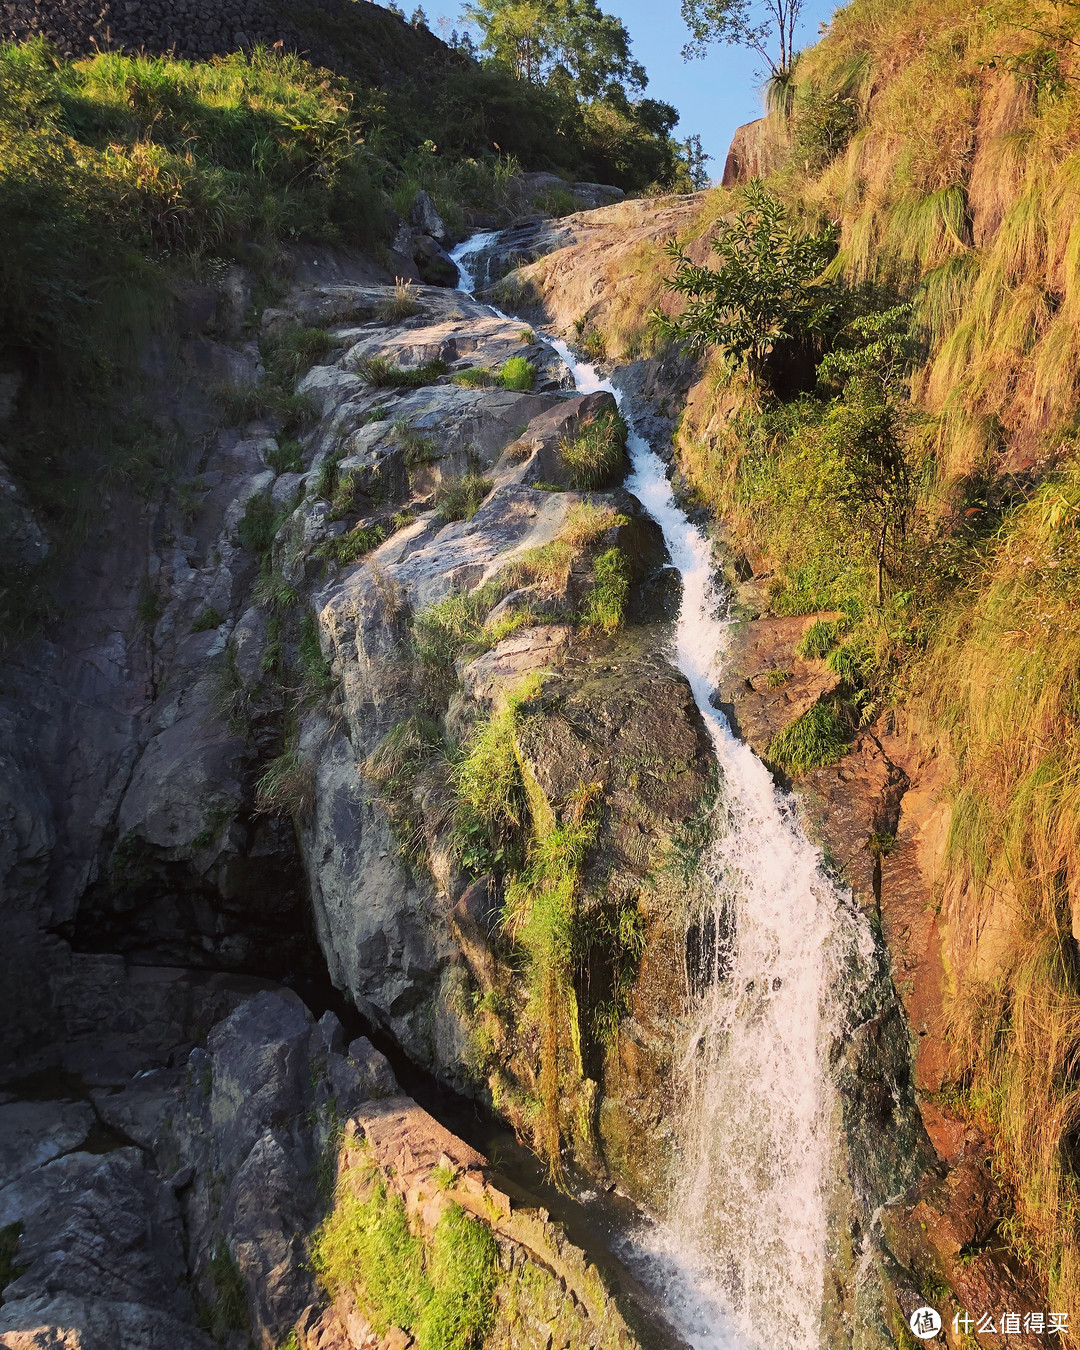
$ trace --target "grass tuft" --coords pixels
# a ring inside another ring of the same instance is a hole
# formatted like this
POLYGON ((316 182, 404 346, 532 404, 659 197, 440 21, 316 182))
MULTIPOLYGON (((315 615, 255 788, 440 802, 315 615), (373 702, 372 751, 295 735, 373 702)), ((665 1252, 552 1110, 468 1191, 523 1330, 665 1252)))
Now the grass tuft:
POLYGON ((394 293, 379 304, 377 312, 379 318, 386 323, 400 322, 418 313, 420 307, 414 284, 399 277, 395 279, 394 293))
POLYGON ((626 447, 627 431, 626 425, 619 412, 608 409, 603 411, 577 430, 574 435, 561 441, 558 448, 559 457, 566 469, 572 487, 578 490, 589 491, 608 485, 622 464, 626 447))
POLYGON ((493 481, 475 472, 470 472, 465 475, 443 479, 436 491, 435 499, 441 518, 446 522, 472 519, 493 486, 493 481))
POLYGON ((527 391, 532 389, 536 374, 536 367, 524 357, 511 357, 504 364, 499 372, 498 379, 504 389, 516 391, 527 391))
POLYGON ((385 357, 376 356, 358 359, 355 366, 356 373, 369 385, 379 388, 390 388, 413 389, 436 383, 439 378, 447 373, 448 367, 445 361, 437 359, 416 367, 404 368, 395 365, 385 357))
POLYGON ((763 758, 784 772, 796 775, 837 762, 847 752, 847 738, 844 726, 834 709, 822 702, 808 711, 777 735, 766 748, 763 758))

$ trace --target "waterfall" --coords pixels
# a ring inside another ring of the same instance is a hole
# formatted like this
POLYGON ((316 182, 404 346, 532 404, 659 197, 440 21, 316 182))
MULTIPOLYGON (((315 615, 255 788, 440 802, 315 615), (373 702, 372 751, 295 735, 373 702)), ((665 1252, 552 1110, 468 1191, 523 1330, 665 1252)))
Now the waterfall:
MULTIPOLYGON (((662 1297, 670 1320, 695 1350, 818 1350, 826 1257, 831 1091, 827 1064, 829 1047, 843 1031, 842 971, 869 959, 873 940, 822 869, 821 856, 801 831, 793 799, 776 787, 769 772, 711 703, 730 628, 708 540, 677 505, 663 462, 641 436, 631 430, 628 443, 633 472, 625 485, 660 526, 684 589, 671 655, 691 687, 715 748, 722 782, 714 842, 704 860, 707 900, 688 918, 685 1041, 676 1100, 685 1103, 677 1127, 668 1212, 621 1243, 618 1254, 662 1297)), ((625 395, 571 353, 565 343, 549 338, 582 392, 610 391, 628 415, 625 395)), ((477 236, 453 251, 467 292, 476 284, 464 263, 496 236, 477 236)))

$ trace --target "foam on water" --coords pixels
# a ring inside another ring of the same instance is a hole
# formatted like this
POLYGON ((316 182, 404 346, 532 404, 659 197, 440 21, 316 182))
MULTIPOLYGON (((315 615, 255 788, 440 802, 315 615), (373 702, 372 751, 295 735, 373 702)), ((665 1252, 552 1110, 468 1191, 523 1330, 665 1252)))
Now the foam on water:
MULTIPOLYGON (((619 1256, 662 1298, 669 1318, 695 1350, 818 1350, 826 1247, 825 1183, 829 1165, 827 1048, 843 1021, 834 993, 851 948, 865 945, 848 908, 821 869, 821 857, 800 829, 792 798, 777 789, 769 772, 710 702, 726 652, 729 624, 709 542, 676 503, 663 462, 641 436, 631 430, 628 445, 633 471, 625 485, 659 525, 684 586, 672 657, 689 682, 715 748, 722 779, 715 843, 704 860, 704 899, 688 921, 686 995, 680 1018, 687 1029, 675 1100, 685 1103, 677 1127, 668 1212, 619 1243, 619 1256)), ((548 339, 583 393, 608 389, 623 406, 626 397, 557 339, 548 339)), ((496 236, 477 236, 453 251, 467 291, 475 289, 465 261, 496 236)))

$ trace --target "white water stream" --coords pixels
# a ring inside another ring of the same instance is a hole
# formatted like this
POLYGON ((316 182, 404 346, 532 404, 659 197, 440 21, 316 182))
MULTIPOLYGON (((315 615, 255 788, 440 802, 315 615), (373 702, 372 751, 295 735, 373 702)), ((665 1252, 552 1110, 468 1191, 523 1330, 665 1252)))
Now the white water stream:
MULTIPOLYGON (((672 657, 690 685, 715 747, 722 780, 715 842, 706 858, 702 909, 690 919, 695 969, 688 969, 682 1017, 687 1031, 675 1098, 682 1103, 668 1212, 621 1244, 619 1255, 662 1299, 668 1318, 695 1350, 818 1350, 824 1284, 831 1092, 825 1059, 843 1018, 834 993, 855 948, 867 957, 869 937, 822 870, 820 856, 799 827, 792 798, 778 790, 766 768, 710 703, 726 648, 729 626, 708 540, 676 504, 664 464, 642 437, 631 430, 628 445, 633 471, 625 485, 658 523, 684 586, 672 657)), ((627 398, 558 340, 548 338, 582 393, 608 389, 622 407, 627 398)), ((466 293, 476 288, 466 261, 497 236, 480 234, 453 250, 466 293)))

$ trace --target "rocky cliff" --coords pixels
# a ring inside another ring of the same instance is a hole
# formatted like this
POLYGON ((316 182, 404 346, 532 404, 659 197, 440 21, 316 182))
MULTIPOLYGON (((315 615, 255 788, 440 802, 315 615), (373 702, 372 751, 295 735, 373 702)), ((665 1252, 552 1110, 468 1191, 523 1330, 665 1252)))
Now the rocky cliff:
MULTIPOLYGON (((83 1345, 207 1344, 206 1335, 276 1344, 294 1328, 300 1346, 368 1346, 387 1333, 371 1291, 330 1281, 331 1304, 309 1273, 312 1236, 334 1197, 333 1160, 343 1139, 341 1205, 374 1203, 370 1172, 347 1162, 367 1140, 437 1252, 446 1206, 492 1228, 505 1276, 490 1292, 495 1344, 531 1344, 534 1334, 629 1347, 652 1305, 631 1293, 625 1326, 603 1281, 559 1234, 482 1181, 483 1159, 459 1148, 408 1103, 367 1041, 346 1042, 332 1015, 315 1024, 283 978, 318 1005, 325 976, 420 1064, 497 1104, 523 1135, 541 1138, 538 1031, 491 923, 505 871, 491 835, 465 834, 453 763, 516 698, 518 756, 537 810, 571 814, 585 801, 594 833, 582 879, 613 910, 675 941, 671 900, 651 872, 707 791, 712 769, 692 698, 661 652, 671 598, 660 541, 634 501, 619 491, 618 426, 610 396, 573 397, 560 365, 531 332, 457 293, 372 283, 362 262, 315 251, 295 255, 294 289, 261 316, 258 342, 243 335, 249 280, 239 267, 219 287, 178 293, 179 350, 146 354, 165 411, 184 431, 189 458, 177 487, 142 510, 125 501, 86 546, 64 594, 69 616, 45 641, 24 646, 7 674, 8 910, 5 1133, 14 1139, 1 1210, 9 1255, 2 1342, 22 1348, 53 1334, 83 1345), (311 427, 290 439, 278 420, 227 413, 243 400, 217 392, 255 387, 270 354, 295 333, 317 333, 326 356, 299 380, 311 427), (599 427, 614 451, 585 491, 565 449, 599 427), (386 1110, 417 1160, 414 1179, 380 1133, 386 1110), (421 741, 407 762, 378 770, 403 728, 421 741), (18 1085, 32 1072, 49 1086, 31 1103, 18 1085), (60 1230, 70 1234, 60 1268, 48 1242, 60 1230), (550 1270, 576 1294, 552 1299, 550 1270), (393 1099, 367 1118, 361 1104, 389 1093, 393 1099), (464 1182, 429 1181, 449 1166, 464 1182)), ((628 1161, 646 1130, 664 1050, 596 1092, 605 1071, 590 1042, 556 1129, 597 1169, 603 1138, 628 1161)), ((622 949, 606 946, 580 993, 582 1016, 621 997, 622 949)), ((666 976, 653 996, 651 1035, 663 1039, 672 991, 666 976)))

